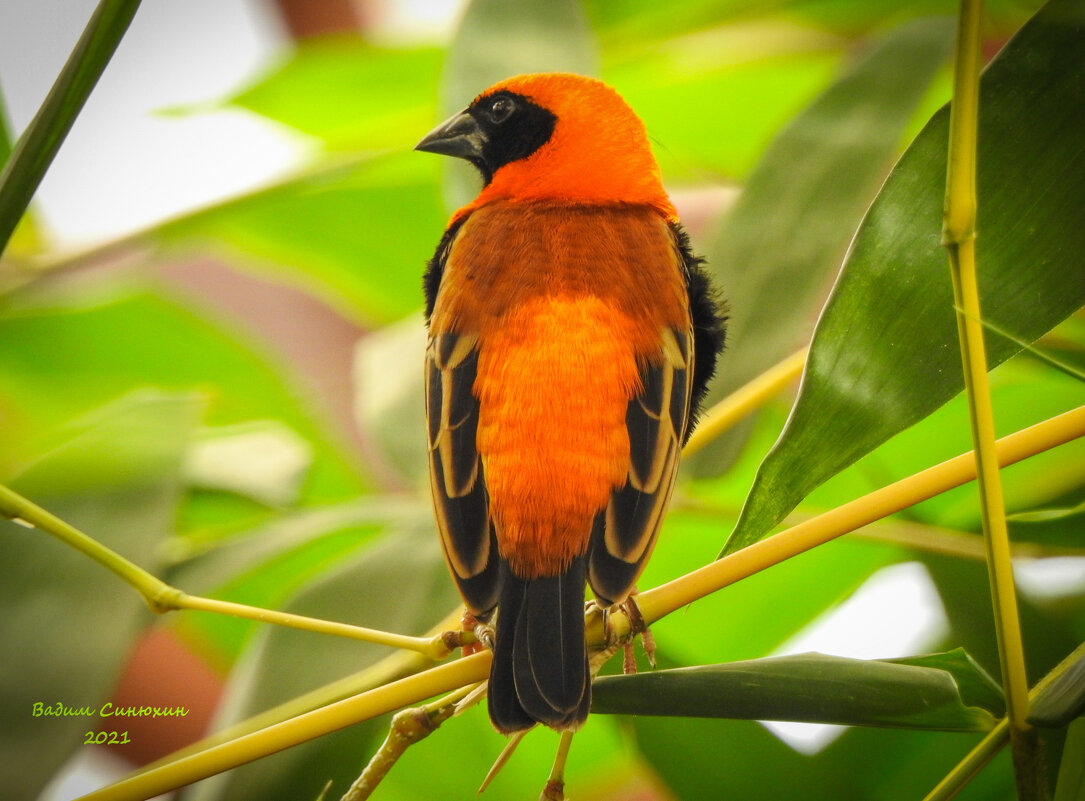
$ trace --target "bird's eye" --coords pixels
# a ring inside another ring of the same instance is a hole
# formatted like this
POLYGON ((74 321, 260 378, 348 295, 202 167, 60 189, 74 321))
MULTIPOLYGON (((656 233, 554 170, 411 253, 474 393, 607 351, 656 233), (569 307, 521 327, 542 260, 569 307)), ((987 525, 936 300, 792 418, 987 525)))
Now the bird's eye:
POLYGON ((515 104, 511 99, 502 97, 494 100, 489 109, 488 114, 493 123, 498 124, 504 122, 512 114, 515 109, 515 104))

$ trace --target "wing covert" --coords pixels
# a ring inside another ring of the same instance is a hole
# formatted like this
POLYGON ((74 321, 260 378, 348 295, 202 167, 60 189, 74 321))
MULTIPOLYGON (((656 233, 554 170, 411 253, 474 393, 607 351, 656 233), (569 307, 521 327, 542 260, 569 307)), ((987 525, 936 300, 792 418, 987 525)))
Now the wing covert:
POLYGON ((659 364, 643 364, 640 373, 643 391, 629 401, 626 417, 630 446, 630 467, 627 484, 612 492, 608 507, 597 515, 591 536, 589 578, 596 595, 606 603, 620 602, 628 595, 653 548, 672 489, 689 418, 694 350, 691 330, 665 329, 661 335, 659 364))
POLYGON ((496 539, 489 517, 489 504, 481 462, 476 445, 479 403, 473 392, 478 360, 477 337, 443 332, 431 337, 426 354, 425 375, 429 468, 437 525, 447 560, 465 603, 476 616, 485 617, 496 605, 500 589, 496 539))

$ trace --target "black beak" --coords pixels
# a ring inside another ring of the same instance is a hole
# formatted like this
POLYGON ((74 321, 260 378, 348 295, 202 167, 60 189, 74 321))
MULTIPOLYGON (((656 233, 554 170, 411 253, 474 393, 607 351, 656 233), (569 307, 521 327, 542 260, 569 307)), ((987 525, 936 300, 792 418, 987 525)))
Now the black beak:
POLYGON ((452 156, 472 161, 480 161, 483 157, 483 149, 488 139, 473 116, 465 111, 450 118, 430 132, 415 146, 415 150, 423 151, 452 156))

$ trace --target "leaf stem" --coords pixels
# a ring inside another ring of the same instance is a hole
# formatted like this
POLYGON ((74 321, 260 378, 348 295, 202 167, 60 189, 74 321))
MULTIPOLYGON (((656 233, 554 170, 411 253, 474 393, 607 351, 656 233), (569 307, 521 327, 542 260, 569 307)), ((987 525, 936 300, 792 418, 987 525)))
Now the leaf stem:
POLYGON ((101 0, 76 46, 41 107, 17 143, 0 176, 0 255, 4 251, 15 228, 49 166, 127 29, 139 6, 139 0, 101 0))
POLYGON ((1003 685, 1006 697, 1018 791, 1024 799, 1039 798, 1034 759, 1029 754, 1028 738, 1021 736, 1028 728, 1028 690, 1023 647, 1012 568, 999 465, 995 449, 994 425, 978 287, 975 243, 977 210, 976 173, 982 0, 960 0, 954 72, 954 91, 950 114, 949 148, 942 242, 947 248, 953 285, 965 387, 969 406, 980 505, 1003 685))
POLYGON ((184 609, 212 612, 315 632, 335 635, 418 652, 432 659, 442 659, 452 651, 451 645, 440 635, 429 637, 413 637, 356 626, 188 594, 171 586, 66 522, 5 486, 0 485, 0 515, 26 526, 42 530, 74 548, 105 567, 139 592, 150 609, 157 614, 184 609))

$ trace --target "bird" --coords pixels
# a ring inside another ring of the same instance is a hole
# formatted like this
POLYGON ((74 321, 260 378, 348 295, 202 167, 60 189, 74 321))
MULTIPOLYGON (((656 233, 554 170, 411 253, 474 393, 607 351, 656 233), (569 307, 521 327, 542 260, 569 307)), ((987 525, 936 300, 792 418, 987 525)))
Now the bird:
POLYGON ((483 186, 475 199, 454 213, 423 276, 428 341, 424 362, 430 485, 436 521, 446 561, 467 610, 483 624, 496 618, 488 691, 490 720, 499 733, 516 733, 540 723, 559 731, 576 731, 587 717, 592 695, 584 616, 587 584, 603 609, 627 602, 653 549, 675 479, 682 446, 692 429, 725 340, 725 309, 662 184, 644 123, 614 89, 598 79, 567 73, 517 75, 493 85, 422 139, 414 149, 467 160, 480 172, 483 186))

